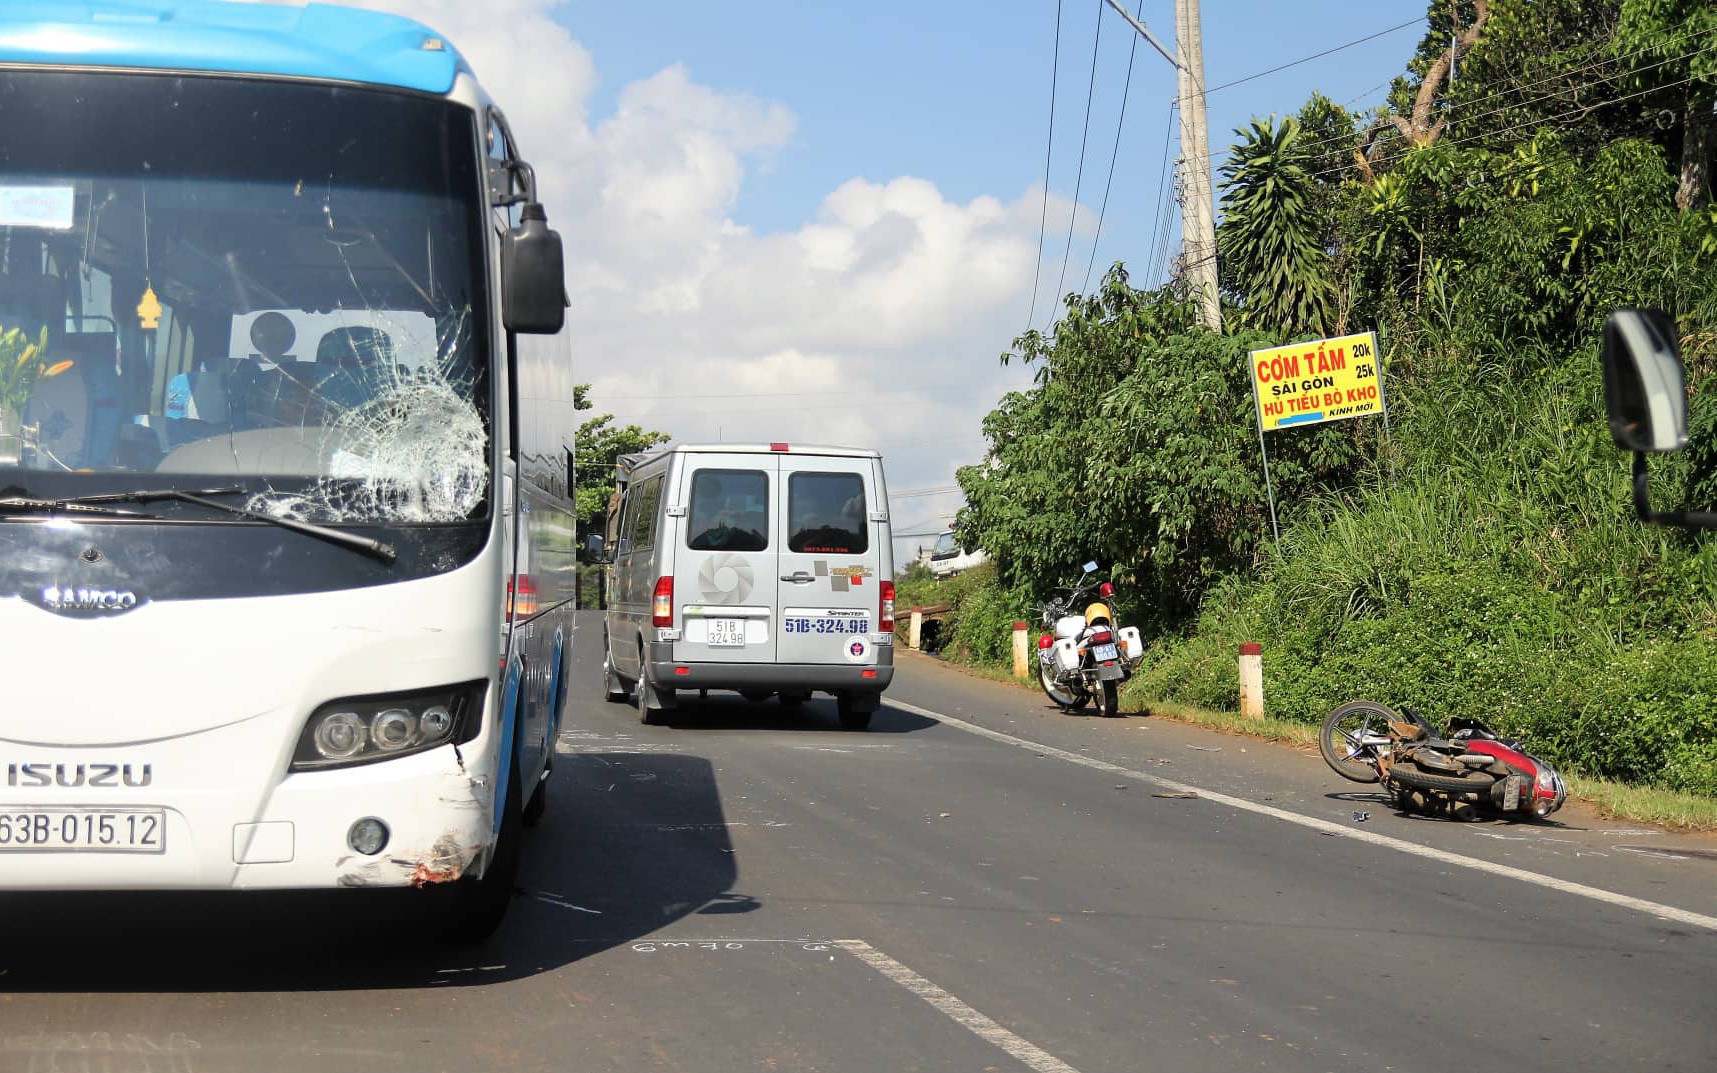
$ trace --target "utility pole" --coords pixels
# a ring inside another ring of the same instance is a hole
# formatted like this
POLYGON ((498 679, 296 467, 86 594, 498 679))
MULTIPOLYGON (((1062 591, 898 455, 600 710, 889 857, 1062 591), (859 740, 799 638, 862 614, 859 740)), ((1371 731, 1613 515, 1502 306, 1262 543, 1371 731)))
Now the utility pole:
POLYGON ((1175 0, 1176 53, 1172 53, 1116 0, 1105 1, 1177 69, 1183 174, 1182 224, 1184 272, 1198 304, 1201 324, 1213 331, 1221 332, 1221 314, 1216 255, 1214 208, 1205 105, 1201 25, 1198 0, 1175 0))

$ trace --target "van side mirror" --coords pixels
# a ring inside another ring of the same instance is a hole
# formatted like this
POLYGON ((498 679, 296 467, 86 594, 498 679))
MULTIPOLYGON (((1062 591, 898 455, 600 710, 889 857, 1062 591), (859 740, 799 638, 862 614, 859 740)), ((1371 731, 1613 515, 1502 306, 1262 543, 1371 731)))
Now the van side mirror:
POLYGON ((1687 443, 1687 423, 1685 377, 1674 320, 1658 310, 1621 309, 1612 313, 1606 323, 1600 352, 1610 428, 1617 447, 1638 452, 1668 452, 1682 449, 1687 443))
POLYGON ((606 555, 605 541, 602 535, 593 533, 587 535, 585 544, 588 562, 597 563, 605 563, 609 561, 606 555))
POLYGON ((505 236, 502 251, 502 276, 503 320, 507 331, 528 334, 555 334, 563 328, 567 303, 564 280, 564 255, 560 235, 547 226, 546 212, 540 203, 530 201, 521 206, 520 225, 505 236))

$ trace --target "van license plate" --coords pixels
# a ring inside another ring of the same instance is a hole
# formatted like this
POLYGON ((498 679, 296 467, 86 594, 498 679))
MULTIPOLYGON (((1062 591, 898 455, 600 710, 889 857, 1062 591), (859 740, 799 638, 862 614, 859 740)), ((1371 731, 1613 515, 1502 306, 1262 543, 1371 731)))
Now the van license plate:
POLYGON ((713 647, 744 647, 746 642, 745 635, 745 623, 744 619, 720 618, 708 619, 708 644, 713 647))
POLYGON ((164 853, 165 811, 157 808, 105 808, 21 806, 0 810, 0 852, 107 852, 164 853))

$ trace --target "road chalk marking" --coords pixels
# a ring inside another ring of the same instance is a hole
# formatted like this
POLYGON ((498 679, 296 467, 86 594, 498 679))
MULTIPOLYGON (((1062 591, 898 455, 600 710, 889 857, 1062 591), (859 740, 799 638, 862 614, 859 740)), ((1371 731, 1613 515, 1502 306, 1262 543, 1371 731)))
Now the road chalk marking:
POLYGON ((1196 792, 1206 801, 1269 817, 1334 836, 1346 838, 1443 863, 1535 885, 1668 920, 1717 932, 1717 916, 1712 916, 1465 855, 1423 845, 1270 806, 1153 775, 1011 735, 891 698, 886 705, 1044 756, 1053 757, 1108 773, 1122 775, 1170 790, 1196 792))
POLYGON ((1036 1073, 1079 1073, 1075 1069, 994 1021, 904 965, 861 940, 845 939, 835 941, 834 945, 850 953, 874 969, 887 979, 905 989, 983 1040, 1006 1052, 1036 1073))

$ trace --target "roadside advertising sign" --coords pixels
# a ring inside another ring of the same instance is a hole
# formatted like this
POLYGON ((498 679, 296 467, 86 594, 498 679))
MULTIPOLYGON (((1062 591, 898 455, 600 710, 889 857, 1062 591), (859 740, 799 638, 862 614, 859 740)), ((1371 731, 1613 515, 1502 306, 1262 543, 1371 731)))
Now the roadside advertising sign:
POLYGON ((1375 332, 1368 332, 1253 351, 1248 358, 1262 432, 1383 413, 1385 409, 1375 332))

